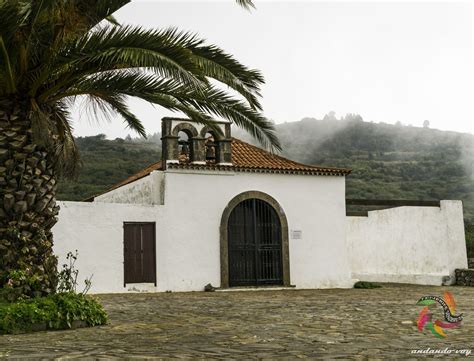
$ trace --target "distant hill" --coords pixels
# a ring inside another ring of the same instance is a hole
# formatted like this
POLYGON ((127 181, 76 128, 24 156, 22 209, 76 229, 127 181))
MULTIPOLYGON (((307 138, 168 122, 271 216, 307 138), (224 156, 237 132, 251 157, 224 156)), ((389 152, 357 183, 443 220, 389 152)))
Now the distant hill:
POLYGON ((82 200, 93 195, 100 193, 108 189, 112 185, 117 183, 153 163, 161 159, 161 148, 157 143, 134 140, 129 139, 128 141, 123 139, 109 140, 105 139, 105 135, 101 135, 75 138, 80 152, 83 165, 76 181, 59 181, 58 199, 63 200, 82 200))
MULTIPOLYGON (((353 169, 353 173, 347 178, 347 198, 436 200, 441 199, 455 199, 463 200, 466 221, 474 223, 474 135, 418 127, 365 122, 357 115, 349 114, 345 117, 338 119, 328 114, 321 121, 310 117, 297 122, 290 122, 276 125, 278 134, 283 146, 283 155, 304 163, 320 165, 346 167, 353 169)), ((251 141, 248 136, 238 131, 236 135, 251 141)))
MULTIPOLYGON (((474 139, 473 135, 417 127, 364 122, 360 116, 352 114, 338 119, 331 113, 320 119, 306 118, 300 121, 278 124, 277 130, 284 149, 283 155, 294 160, 309 164, 346 167, 352 168, 353 172, 347 179, 347 198, 410 199, 460 199, 464 201, 465 217, 468 222, 474 223, 474 139)), ((127 139, 105 140, 103 136, 77 138, 78 144, 81 151, 84 167, 77 182, 60 182, 59 199, 78 200, 105 190, 110 186, 152 163, 160 159, 159 133, 150 136, 151 141, 127 139)), ((253 142, 247 135, 234 128, 234 136, 253 142)))

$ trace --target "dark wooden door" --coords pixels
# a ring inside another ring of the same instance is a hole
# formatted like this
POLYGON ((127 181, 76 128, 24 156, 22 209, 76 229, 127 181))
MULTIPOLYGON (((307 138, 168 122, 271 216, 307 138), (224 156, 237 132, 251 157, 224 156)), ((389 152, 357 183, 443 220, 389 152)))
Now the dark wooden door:
POLYGON ((281 225, 278 215, 271 205, 261 199, 248 199, 237 205, 230 214, 228 224, 228 242, 229 286, 279 285, 283 285, 282 268, 282 246, 281 225))
POLYGON ((131 283, 154 283, 156 286, 156 266, 155 223, 138 223, 126 222, 124 225, 124 284, 131 283))

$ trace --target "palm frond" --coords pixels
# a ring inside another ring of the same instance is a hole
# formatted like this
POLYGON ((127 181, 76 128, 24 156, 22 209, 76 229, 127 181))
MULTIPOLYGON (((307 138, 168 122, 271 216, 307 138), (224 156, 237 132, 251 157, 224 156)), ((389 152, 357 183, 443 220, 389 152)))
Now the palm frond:
POLYGON ((180 32, 173 28, 162 30, 146 30, 140 27, 132 26, 117 27, 109 26, 92 32, 71 45, 61 50, 60 55, 56 60, 56 64, 52 70, 53 79, 41 76, 33 86, 38 90, 45 79, 54 80, 54 84, 46 87, 41 96, 45 99, 56 91, 61 90, 76 82, 78 78, 98 72, 127 68, 136 68, 144 70, 151 70, 161 77, 175 79, 195 88, 201 87, 207 82, 200 72, 199 67, 192 61, 192 51, 186 47, 189 42, 197 42, 193 33, 180 32))
MULTIPOLYGON (((142 123, 129 109, 127 105, 123 95, 119 94, 110 94, 98 92, 89 94, 89 97, 93 97, 97 101, 99 100, 105 102, 109 107, 109 109, 117 113, 126 121, 127 127, 136 132, 142 137, 146 138, 146 131, 142 123)), ((106 109, 105 104, 103 109, 106 109)))
POLYGON ((149 96, 155 94, 172 94, 183 89, 182 84, 175 80, 171 80, 163 79, 152 74, 140 73, 133 72, 126 70, 120 71, 99 73, 89 77, 85 77, 63 92, 57 94, 55 98, 50 98, 50 101, 55 101, 67 97, 86 95, 93 93, 112 94, 120 94, 135 97, 149 96))
POLYGON ((0 33, 4 40, 6 44, 10 44, 18 32, 19 28, 26 22, 28 15, 29 10, 27 6, 23 5, 23 6, 17 1, 0 1, 0 18, 2 22, 2 26, 0 28, 0 33))
POLYGON ((121 25, 115 17, 111 15, 110 15, 105 18, 105 20, 106 20, 111 24, 116 26, 120 26, 121 25))
POLYGON ((74 139, 71 123, 71 118, 66 106, 63 101, 55 103, 53 107, 42 107, 32 100, 30 115, 32 134, 34 143, 50 150, 54 167, 57 175, 72 178, 77 175, 78 167, 81 165, 79 152, 74 139))
MULTIPOLYGON (((120 71, 99 74, 95 76, 86 78, 76 84, 67 91, 57 96, 62 97, 68 97, 92 94, 103 99, 109 96, 115 98, 120 94, 132 97, 137 97, 149 102, 162 106, 173 111, 180 111, 200 122, 209 124, 212 115, 228 119, 248 131, 264 145, 274 150, 279 150, 280 146, 274 132, 273 124, 244 101, 235 98, 223 91, 211 87, 198 91, 171 80, 164 80, 152 74, 139 74, 128 71, 120 71)), ((125 113, 124 119, 128 118, 125 113)))
POLYGON ((34 143, 48 149, 51 145, 52 140, 51 136, 53 133, 53 124, 51 120, 48 107, 44 107, 37 103, 35 99, 31 99, 30 112, 29 116, 31 121, 32 138, 34 143))
POLYGON ((264 83, 264 78, 258 70, 249 69, 240 63, 232 56, 216 46, 204 46, 192 44, 188 47, 192 50, 194 56, 193 58, 200 67, 204 75, 227 85, 235 90, 247 99, 252 108, 260 110, 262 109, 258 99, 261 96, 260 91, 260 85, 264 83))
POLYGON ((73 134, 73 129, 71 125, 71 117, 67 106, 62 102, 57 102, 55 109, 52 113, 52 118, 56 126, 57 141, 54 144, 54 153, 55 167, 58 175, 67 178, 74 178, 78 173, 78 168, 82 165, 79 152, 73 134))
POLYGON ((236 0, 237 3, 241 6, 248 10, 252 9, 250 8, 255 8, 255 5, 254 5, 252 0, 236 0))
POLYGON ((19 35, 21 27, 27 22, 28 7, 23 5, 16 1, 0 1, 0 18, 2 22, 0 29, 0 36, 1 42, 0 47, 0 94, 5 94, 10 92, 14 92, 17 88, 18 78, 18 70, 19 56, 24 45, 22 41, 18 43, 18 38, 22 37, 19 35))
MULTIPOLYGON (((0 37, 0 66, 2 69, 0 77, 1 80, 0 83, 4 83, 5 88, 4 93, 9 94, 16 92, 16 87, 15 76, 12 68, 9 54, 5 46, 2 35, 0 37)), ((0 93, 4 91, 0 91, 0 93)))
MULTIPOLYGON (((35 137, 53 149, 60 174, 73 174, 79 158, 72 132, 71 118, 68 109, 76 99, 86 97, 95 117, 102 113, 108 118, 118 115, 123 118, 128 127, 145 137, 144 126, 127 105, 127 98, 135 97, 176 112, 182 113, 196 121, 213 126, 215 118, 227 119, 250 133, 265 146, 273 150, 281 149, 273 124, 263 116, 260 102, 263 77, 259 71, 246 67, 225 51, 190 32, 183 32, 176 29, 148 30, 138 26, 120 26, 113 17, 114 12, 125 5, 130 0, 0 0, 0 18, 2 22, 0 29, 0 97, 12 100, 28 98, 31 103, 31 125, 35 137), (212 79, 228 87, 225 91, 213 86, 212 79)), ((255 6, 251 0, 236 0, 243 8, 250 9, 255 6)))
POLYGON ((74 1, 77 5, 78 10, 82 17, 87 19, 90 28, 95 27, 100 21, 107 20, 113 24, 117 23, 116 22, 112 14, 113 14, 118 10, 123 7, 131 1, 129 0, 82 0, 80 1, 74 1))
POLYGON ((185 104, 190 105, 201 111, 215 115, 231 121, 248 132, 254 137, 263 145, 273 151, 278 151, 282 149, 275 131, 274 125, 259 112, 251 108, 244 102, 231 96, 225 92, 221 90, 210 87, 203 93, 183 94, 183 96, 176 94, 176 98, 185 104))

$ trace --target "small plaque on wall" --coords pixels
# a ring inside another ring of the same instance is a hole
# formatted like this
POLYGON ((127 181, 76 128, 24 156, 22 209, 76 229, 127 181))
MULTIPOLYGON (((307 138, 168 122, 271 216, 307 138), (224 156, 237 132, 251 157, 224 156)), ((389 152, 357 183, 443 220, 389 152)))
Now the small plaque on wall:
POLYGON ((291 230, 291 239, 302 239, 302 230, 291 230))

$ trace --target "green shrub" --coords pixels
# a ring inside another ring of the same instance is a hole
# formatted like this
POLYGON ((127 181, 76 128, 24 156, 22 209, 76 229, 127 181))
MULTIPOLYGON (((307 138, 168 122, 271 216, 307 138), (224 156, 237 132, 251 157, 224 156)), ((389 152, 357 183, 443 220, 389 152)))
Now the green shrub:
MULTIPOLYGON (((76 249, 75 253, 71 252, 67 252, 66 261, 67 263, 63 264, 62 269, 57 275, 58 282, 57 287, 57 292, 62 293, 77 293, 77 288, 78 284, 77 280, 79 272, 75 267, 76 262, 78 257, 78 252, 76 249)), ((92 284, 91 280, 92 276, 88 277, 90 278, 85 279, 85 287, 81 293, 82 294, 86 294, 89 290, 92 284)))
POLYGON ((363 289, 368 289, 379 288, 382 286, 376 283, 369 282, 363 281, 359 281, 354 284, 354 288, 363 289))
POLYGON ((58 293, 49 296, 37 298, 18 300, 12 303, 4 302, 0 304, 0 334, 11 333, 25 332, 43 329, 57 330, 71 328, 75 321, 82 321, 83 325, 92 326, 107 324, 107 315, 104 309, 94 298, 82 294, 66 293, 58 293))

